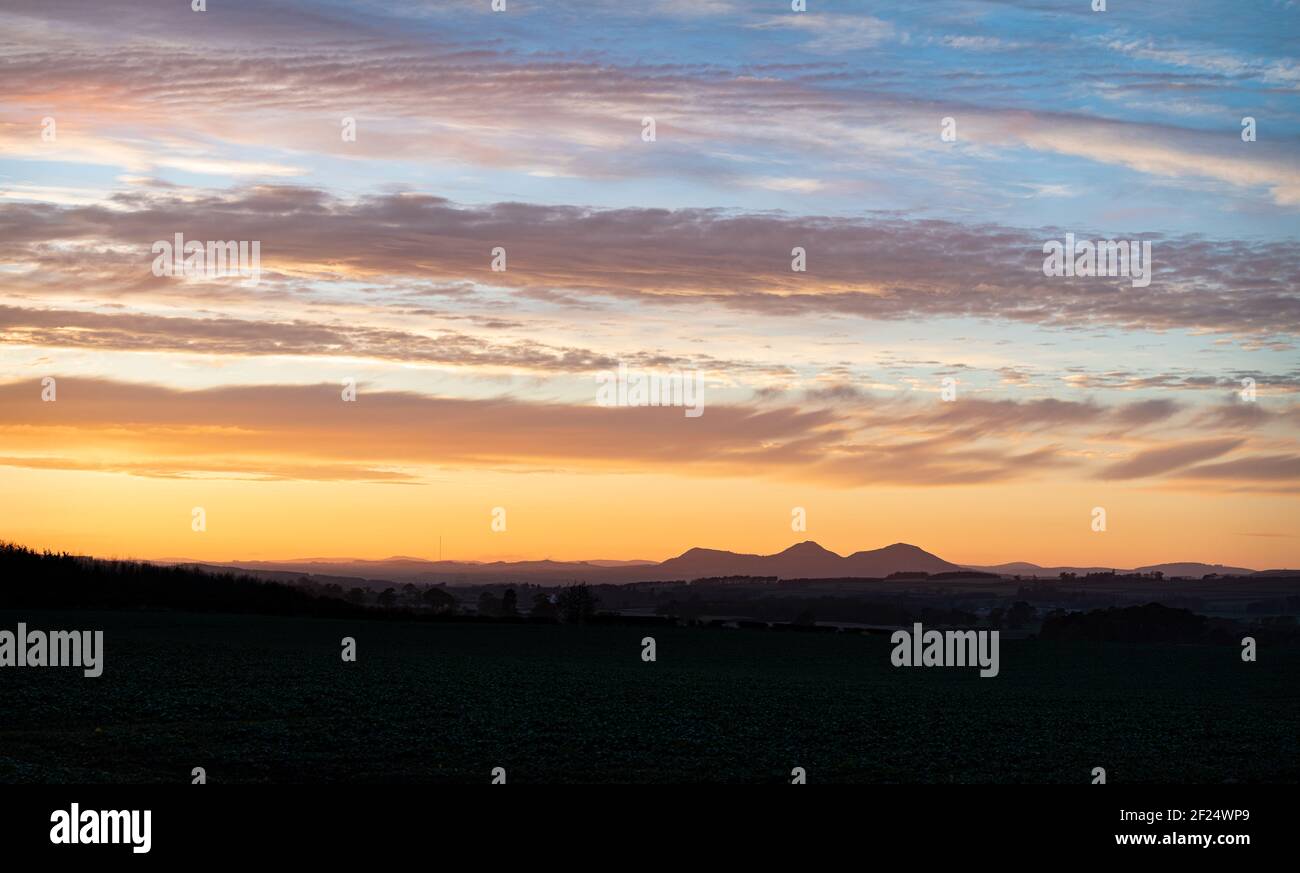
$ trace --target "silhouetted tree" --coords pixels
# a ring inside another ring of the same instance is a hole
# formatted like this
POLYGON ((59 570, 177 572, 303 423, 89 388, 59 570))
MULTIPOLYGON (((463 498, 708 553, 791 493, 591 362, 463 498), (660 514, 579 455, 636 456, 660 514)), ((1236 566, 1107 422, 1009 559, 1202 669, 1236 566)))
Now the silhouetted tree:
POLYGON ((512 588, 508 588, 503 594, 501 606, 501 615, 507 617, 518 616, 517 601, 517 592, 512 588))
POLYGON ((563 621, 567 623, 583 623, 594 615, 599 601, 585 582, 563 588, 557 597, 556 606, 563 621))
POLYGON ((366 602, 367 596, 366 590, 360 587, 352 587, 348 593, 347 598, 350 602, 358 605, 362 605, 366 602))
POLYGON ((550 595, 543 589, 539 589, 534 595, 530 612, 531 616, 539 618, 554 618, 557 613, 556 607, 552 600, 550 595))
POLYGON ((424 589, 421 596, 422 601, 435 612, 446 614, 455 613, 455 598, 439 587, 429 586, 424 589))
POLYGON ((378 596, 378 602, 381 607, 388 608, 392 608, 396 605, 397 599, 397 595, 395 589, 391 587, 381 592, 378 596))
POLYGON ((496 616, 500 614, 501 608, 501 600, 488 591, 483 591, 479 596, 477 611, 479 615, 490 616, 496 616))
POLYGON ((1033 620, 1035 616, 1035 611, 1031 605, 1024 601, 1016 601, 1006 615, 1006 620, 1008 627, 1015 629, 1021 628, 1033 620))

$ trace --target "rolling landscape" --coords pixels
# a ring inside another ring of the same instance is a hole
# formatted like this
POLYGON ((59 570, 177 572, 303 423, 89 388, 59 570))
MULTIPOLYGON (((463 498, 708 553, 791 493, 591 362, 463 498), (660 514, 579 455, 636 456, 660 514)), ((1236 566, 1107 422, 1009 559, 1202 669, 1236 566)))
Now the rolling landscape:
POLYGON ((1099 758, 1124 782, 1274 783, 1300 781, 1292 729, 1299 714, 1300 574, 1165 580, 1116 575, 1032 581, 958 570, 911 547, 864 553, 875 569, 885 557, 932 566, 937 572, 896 570, 893 578, 808 578, 845 560, 806 543, 768 559, 737 555, 740 564, 718 563, 719 552, 704 552, 700 571, 792 567, 790 580, 754 575, 549 586, 522 571, 509 585, 479 581, 460 586, 349 579, 100 560, 0 547, 0 626, 101 626, 112 642, 112 666, 93 685, 68 672, 49 680, 29 670, 6 681, 10 713, 0 776, 6 782, 175 782, 199 760, 214 782, 475 782, 500 765, 518 782, 783 782, 792 761, 830 782, 1083 782, 1099 758), (889 667, 889 631, 922 620, 929 626, 998 629, 1006 639, 1000 681, 986 684, 969 672, 924 671, 916 680, 889 667), (1243 633, 1269 647, 1268 663, 1246 667, 1234 654, 1243 633), (360 670, 339 670, 338 639, 357 641, 360 670), (647 634, 653 635, 663 660, 648 666, 637 656, 647 634), (789 563, 791 554, 811 556, 809 570, 789 563), (61 704, 71 694, 79 701, 75 713, 61 704))

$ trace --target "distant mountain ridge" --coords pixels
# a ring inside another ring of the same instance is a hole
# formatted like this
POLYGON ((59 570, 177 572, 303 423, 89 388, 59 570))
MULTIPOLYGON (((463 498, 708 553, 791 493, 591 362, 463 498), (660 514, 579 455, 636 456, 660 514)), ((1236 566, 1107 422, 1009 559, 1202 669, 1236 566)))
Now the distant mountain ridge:
POLYGON ((504 581, 620 583, 638 581, 686 580, 709 577, 740 576, 764 576, 790 580, 816 578, 883 578, 895 573, 958 573, 964 570, 1054 579, 1066 571, 1081 576, 1091 573, 1143 573, 1162 572, 1165 576, 1252 575, 1256 570, 1190 562, 1158 564, 1132 569, 1105 567, 1044 567, 1023 561, 990 566, 954 564, 909 543, 896 543, 874 550, 861 550, 843 557, 808 539, 770 556, 696 547, 661 562, 600 560, 582 561, 435 561, 398 556, 377 560, 343 559, 302 559, 294 561, 234 561, 208 565, 278 574, 291 573, 340 576, 408 582, 482 583, 504 581))
POLYGON ((965 568, 1009 575, 1032 576, 1040 578, 1057 578, 1062 573, 1073 573, 1082 577, 1090 573, 1149 574, 1159 572, 1168 577, 1190 577, 1199 578, 1213 573, 1222 576, 1248 576, 1259 572, 1253 569, 1195 562, 1177 562, 1149 565, 1133 568, 1099 567, 1075 567, 1069 566, 1045 567, 1025 562, 1013 562, 989 566, 967 565, 965 568))
POLYGON ((232 561, 206 565, 277 574, 289 573, 320 574, 398 581, 482 582, 495 580, 621 582, 689 579, 716 576, 773 576, 785 579, 867 577, 876 578, 899 572, 956 572, 964 569, 910 544, 898 543, 879 549, 859 551, 845 557, 830 551, 812 541, 804 541, 773 555, 746 554, 697 547, 660 563, 632 561, 556 561, 548 560, 509 562, 430 561, 414 558, 396 557, 379 560, 343 560, 313 559, 290 561, 232 561))

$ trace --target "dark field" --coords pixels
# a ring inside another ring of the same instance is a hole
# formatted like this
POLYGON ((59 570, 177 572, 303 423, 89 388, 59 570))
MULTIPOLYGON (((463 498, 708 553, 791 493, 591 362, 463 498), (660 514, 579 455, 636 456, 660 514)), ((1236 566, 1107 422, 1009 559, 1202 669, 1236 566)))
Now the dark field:
POLYGON ((0 669, 0 782, 189 782, 192 767, 203 766, 210 782, 489 782, 492 767, 506 767, 509 782, 788 782, 791 767, 806 767, 809 782, 1089 782, 1092 767, 1103 766, 1111 782, 1299 782, 1300 648, 1261 649, 1257 664, 1242 663, 1237 647, 1078 644, 1002 640, 1000 676, 981 680, 975 669, 892 668, 888 636, 701 629, 449 624, 196 615, 154 612, 0 612, 0 628, 105 630, 105 675, 88 680, 75 668, 0 669), (658 663, 642 663, 639 643, 646 634, 657 637, 658 663), (357 638, 359 662, 340 661, 340 639, 357 638))

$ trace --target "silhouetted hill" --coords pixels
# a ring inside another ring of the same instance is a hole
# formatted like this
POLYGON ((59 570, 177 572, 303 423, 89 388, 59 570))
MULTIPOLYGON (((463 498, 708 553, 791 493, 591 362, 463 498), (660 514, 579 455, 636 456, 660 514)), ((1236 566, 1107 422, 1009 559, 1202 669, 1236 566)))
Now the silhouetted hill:
POLYGON ((264 572, 287 572, 320 576, 341 576, 402 583, 515 581, 525 578, 535 581, 556 584, 575 581, 631 581, 658 577, 640 574, 645 565, 635 564, 613 566, 588 562, 570 562, 546 560, 513 562, 431 561, 415 558, 390 558, 385 560, 332 559, 304 559, 280 561, 239 560, 212 565, 232 570, 264 572))
POLYGON ((962 567, 948 562, 911 544, 897 543, 880 549, 856 552, 849 556, 845 560, 850 571, 848 575, 881 577, 897 572, 919 571, 933 574, 960 571, 962 567))
MULTIPOLYGON (((0 544, 0 608, 63 608, 86 609, 157 608, 204 612, 345 617, 373 614, 369 610, 341 599, 316 595, 294 586, 233 573, 210 573, 182 566, 163 566, 140 562, 103 560, 61 553, 39 552, 11 544, 0 544)), ((451 596, 439 593, 448 602, 453 603, 451 596)))
POLYGON ((1061 573, 1072 573, 1081 576, 1093 573, 1111 572, 1114 568, 1108 567, 1042 566, 1027 562, 1018 561, 994 565, 965 565, 968 569, 999 574, 1009 576, 1026 576, 1042 578, 1058 578, 1061 573))
POLYGON ((1150 565, 1135 568, 1058 566, 1046 567, 1026 562, 1012 562, 996 565, 966 565, 969 569, 998 573, 1004 575, 1014 575, 1044 578, 1057 578, 1063 573, 1072 573, 1078 576, 1113 572, 1119 575, 1138 575, 1159 572, 1170 578, 1177 577, 1198 579, 1209 574, 1224 576, 1248 576, 1257 572, 1251 569, 1195 562, 1174 562, 1150 565))
POLYGON ((945 561, 913 545, 899 543, 875 550, 857 552, 845 558, 811 541, 805 541, 776 554, 766 556, 708 549, 694 548, 653 568, 641 568, 642 571, 652 570, 662 578, 698 578, 708 576, 774 576, 784 579, 863 577, 882 578, 896 572, 917 571, 929 573, 960 571, 960 567, 945 561))
POLYGON ((1142 573, 1161 572, 1167 577, 1201 578, 1206 575, 1215 574, 1222 576, 1248 576, 1254 574, 1255 570, 1218 564, 1209 564, 1197 562, 1175 562, 1136 567, 1133 572, 1142 573))

